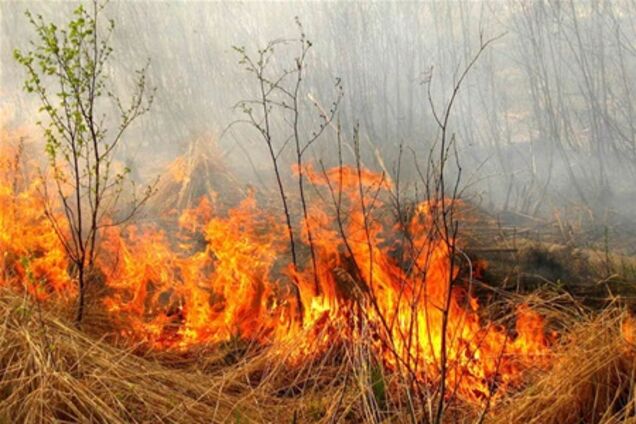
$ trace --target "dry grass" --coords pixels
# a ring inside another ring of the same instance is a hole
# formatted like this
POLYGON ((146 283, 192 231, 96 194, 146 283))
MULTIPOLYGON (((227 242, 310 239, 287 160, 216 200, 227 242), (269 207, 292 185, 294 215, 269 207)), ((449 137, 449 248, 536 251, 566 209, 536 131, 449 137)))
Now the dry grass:
POLYGON ((101 340, 92 338, 46 311, 41 314, 33 304, 5 291, 0 299, 0 422, 46 423, 51 422, 206 422, 225 421, 229 417, 270 421, 271 417, 263 414, 277 414, 276 404, 266 409, 257 407, 257 401, 252 401, 241 380, 221 375, 204 375, 191 370, 170 368, 155 360, 141 358, 129 350, 118 349, 101 340), (230 378, 233 384, 222 390, 230 378))
POLYGON ((351 361, 336 353, 297 366, 290 372, 285 360, 285 346, 268 349, 250 346, 238 341, 211 350, 203 347, 198 351, 157 353, 144 351, 139 347, 125 349, 117 346, 117 340, 91 337, 108 326, 91 326, 98 320, 94 314, 81 331, 75 328, 69 319, 60 317, 59 311, 41 309, 30 301, 6 289, 0 289, 0 423, 109 422, 213 423, 218 422, 332 422, 334 417, 348 417, 355 422, 363 413, 358 390, 350 390, 345 376, 351 361))
MULTIPOLYGON (((285 346, 267 349, 236 341, 225 346, 186 352, 150 353, 141 349, 117 347, 117 339, 98 337, 108 327, 95 325, 100 317, 94 315, 82 331, 76 330, 59 310, 44 310, 11 291, 0 291, 0 423, 97 422, 172 422, 176 423, 249 422, 412 422, 413 416, 405 406, 404 389, 398 379, 378 368, 363 345, 351 349, 335 348, 329 355, 291 367, 285 360, 285 346)), ((627 315, 616 308, 597 314, 562 312, 553 307, 553 317, 570 328, 555 348, 552 369, 531 375, 527 388, 494 405, 485 417, 485 422, 526 423, 599 423, 632 422, 636 406, 634 395, 635 349, 626 338, 634 341, 633 327, 620 328, 627 315)), ((447 422, 475 422, 483 407, 455 403, 447 414, 447 422)), ((418 420, 425 418, 425 411, 412 411, 418 420)))
POLYGON ((634 347, 628 340, 634 336, 632 329, 627 328, 622 333, 621 328, 627 315, 616 309, 611 309, 592 317, 588 317, 572 327, 563 338, 561 345, 555 348, 552 367, 547 373, 537 376, 535 381, 525 390, 510 398, 493 412, 492 421, 504 423, 605 423, 634 422, 636 409, 635 387, 636 359, 634 347))

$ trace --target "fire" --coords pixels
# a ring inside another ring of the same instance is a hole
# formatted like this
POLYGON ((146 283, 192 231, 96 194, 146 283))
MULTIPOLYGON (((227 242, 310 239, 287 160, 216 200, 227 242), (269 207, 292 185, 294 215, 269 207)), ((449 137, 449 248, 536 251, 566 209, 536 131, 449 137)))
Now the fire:
MULTIPOLYGON (((320 172, 309 166, 303 172, 321 199, 309 203, 308 221, 294 223, 299 230, 299 264, 291 263, 286 225, 279 215, 259 206, 254 192, 229 211, 216 210, 214 195, 202 198, 196 208, 183 211, 172 229, 142 224, 108 228, 102 236, 99 263, 106 291, 103 304, 128 338, 144 341, 155 349, 187 349, 196 345, 221 343, 237 336, 271 346, 293 343, 287 355, 291 362, 318 356, 332 346, 370 339, 374 350, 388 368, 409 374, 420 381, 435 382, 442 376, 441 358, 445 357, 444 373, 450 392, 468 401, 478 401, 521 384, 524 369, 545 365, 549 342, 544 333, 542 317, 524 305, 517 310, 516 331, 512 332, 480 317, 478 301, 459 280, 459 268, 451 266, 452 245, 435 231, 435 216, 441 206, 434 201, 417 204, 408 218, 397 224, 389 203, 390 182, 381 174, 345 166, 320 172), (309 249, 308 234, 312 234, 316 274, 309 249), (293 292, 300 291, 301 306, 293 292)), ((0 166, 0 219, 1 285, 23 286, 35 296, 43 300, 54 295, 71 298, 77 294, 65 254, 48 219, 43 216, 40 192, 42 182, 21 175, 10 160, 18 153, 5 145, 0 166)), ((170 169, 175 178, 185 178, 176 162, 170 169)))
MULTIPOLYGON (((42 179, 23 173, 20 163, 26 155, 24 151, 25 147, 20 141, 24 135, 18 131, 2 134, 4 139, 0 146, 0 285, 11 286, 21 286, 38 299, 43 300, 53 295, 66 298, 75 296, 75 287, 67 269, 66 253, 60 244, 54 229, 43 213, 44 207, 39 194, 43 188, 42 179)), ((33 169, 37 168, 37 163, 31 160, 26 164, 33 169)))

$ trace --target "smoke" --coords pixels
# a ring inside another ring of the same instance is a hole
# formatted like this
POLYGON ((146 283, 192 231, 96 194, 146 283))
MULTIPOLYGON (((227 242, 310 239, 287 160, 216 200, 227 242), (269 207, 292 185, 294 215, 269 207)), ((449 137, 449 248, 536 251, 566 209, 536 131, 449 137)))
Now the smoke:
MULTIPOLYGON (((116 22, 111 74, 124 94, 132 72, 150 59, 149 82, 158 88, 154 109, 133 128, 121 157, 135 163, 146 176, 158 171, 196 139, 214 140, 225 159, 246 182, 270 181, 271 174, 264 146, 252 128, 231 124, 243 116, 232 106, 256 95, 256 80, 244 71, 232 46, 244 46, 252 52, 270 40, 296 37, 299 33, 293 19, 298 16, 312 45, 303 92, 305 118, 301 130, 308 132, 315 128, 318 115, 310 97, 327 106, 334 99, 336 77, 342 82, 345 94, 337 116, 347 137, 359 123, 365 166, 375 169, 385 168, 394 175, 400 149, 403 153, 403 179, 417 181, 413 157, 424 158, 439 134, 427 95, 429 83, 434 107, 444 109, 457 79, 485 40, 503 35, 484 52, 462 86, 450 119, 462 168, 463 185, 484 207, 533 214, 549 213, 553 208, 576 204, 599 210, 609 207, 630 215, 633 204, 633 173, 636 162, 636 119, 632 91, 636 81, 636 24, 633 3, 586 1, 552 2, 510 1, 494 2, 249 2, 111 1, 104 12, 116 22)), ((21 91, 23 72, 11 58, 14 47, 26 47, 35 34, 23 14, 25 9, 63 23, 77 4, 72 2, 5 1, 0 4, 0 108, 11 126, 34 122, 36 102, 21 91)), ((335 134, 327 130, 308 157, 328 161, 334 158, 335 134)), ((278 70, 293 64, 295 52, 282 47, 276 57, 278 70)), ((282 134, 286 124, 282 119, 277 125, 282 134)))

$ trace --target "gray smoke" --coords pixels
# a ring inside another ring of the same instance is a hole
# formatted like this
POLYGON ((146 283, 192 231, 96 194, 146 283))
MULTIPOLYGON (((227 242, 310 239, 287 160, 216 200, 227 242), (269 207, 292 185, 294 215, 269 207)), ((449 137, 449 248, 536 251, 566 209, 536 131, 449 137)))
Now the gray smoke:
MULTIPOLYGON (((309 96, 328 106, 334 98, 334 79, 341 79, 345 94, 338 116, 346 135, 359 123, 366 166, 394 171, 400 144, 404 153, 404 178, 416 179, 412 155, 423 157, 439 134, 426 93, 432 69, 432 101, 442 110, 459 75, 487 38, 504 35, 485 50, 463 85, 449 123, 455 136, 463 170, 463 183, 486 207, 532 214, 548 213, 554 208, 580 203, 596 210, 611 208, 632 216, 636 154, 636 107, 632 93, 636 86, 636 2, 577 1, 329 2, 212 2, 176 1, 112 1, 104 12, 116 22, 112 75, 125 91, 130 73, 151 58, 150 81, 158 90, 154 108, 132 132, 124 156, 146 170, 159 169, 197 138, 215 139, 219 149, 247 181, 270 177, 264 147, 253 130, 239 125, 223 131, 242 114, 232 108, 239 100, 254 96, 257 84, 241 67, 232 46, 245 46, 253 51, 270 40, 298 36, 294 18, 298 15, 312 44, 304 90, 305 113, 316 117, 309 96)), ((77 3, 45 1, 3 1, 0 5, 0 108, 11 111, 11 126, 34 120, 35 101, 21 91, 22 71, 11 58, 14 47, 26 47, 35 34, 23 14, 26 9, 63 23, 77 3)), ((311 157, 333 160, 335 135, 329 130, 311 152, 311 157)), ((294 53, 282 49, 277 59, 281 67, 292 62, 294 53)), ((304 132, 316 126, 316 118, 303 120, 304 132)))

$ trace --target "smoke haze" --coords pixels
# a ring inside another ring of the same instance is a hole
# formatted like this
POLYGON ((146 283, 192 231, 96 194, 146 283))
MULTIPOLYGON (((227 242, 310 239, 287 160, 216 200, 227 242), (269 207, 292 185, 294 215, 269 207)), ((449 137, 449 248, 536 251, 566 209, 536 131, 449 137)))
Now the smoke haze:
MULTIPOLYGON (((634 171, 636 162, 636 123, 632 93, 636 80, 636 4, 628 1, 611 2, 595 1, 308 2, 111 1, 104 13, 115 21, 114 54, 109 71, 125 96, 132 72, 150 59, 149 78, 158 91, 153 108, 131 131, 122 159, 135 163, 146 176, 161 169, 197 139, 214 144, 225 163, 230 163, 244 183, 268 183, 272 177, 264 145, 252 128, 231 124, 243 116, 235 107, 238 101, 255 97, 257 82, 243 68, 232 46, 245 46, 251 53, 271 40, 299 36, 294 18, 298 16, 312 45, 302 94, 304 115, 302 130, 308 134, 319 124, 315 102, 328 108, 337 94, 336 81, 341 81, 345 93, 337 115, 347 138, 359 123, 364 164, 372 169, 385 169, 394 177, 401 145, 403 153, 403 179, 417 180, 413 157, 424 158, 439 134, 427 95, 428 83, 438 112, 444 109, 457 79, 487 39, 502 36, 486 48, 462 85, 450 119, 462 168, 462 185, 485 207, 533 214, 549 213, 552 208, 578 204, 600 211, 608 207, 632 216, 634 171)), ((63 23, 77 3, 5 1, 0 6, 0 107, 5 125, 32 124, 35 120, 36 101, 21 90, 24 73, 12 57, 13 48, 25 48, 35 35, 24 14, 25 9, 63 23)), ((310 159, 334 160, 335 131, 327 130, 309 154, 310 159)), ((276 55, 276 70, 288 67, 297 52, 283 46, 276 55)), ((276 121, 278 134, 284 134, 287 122, 276 121)))

